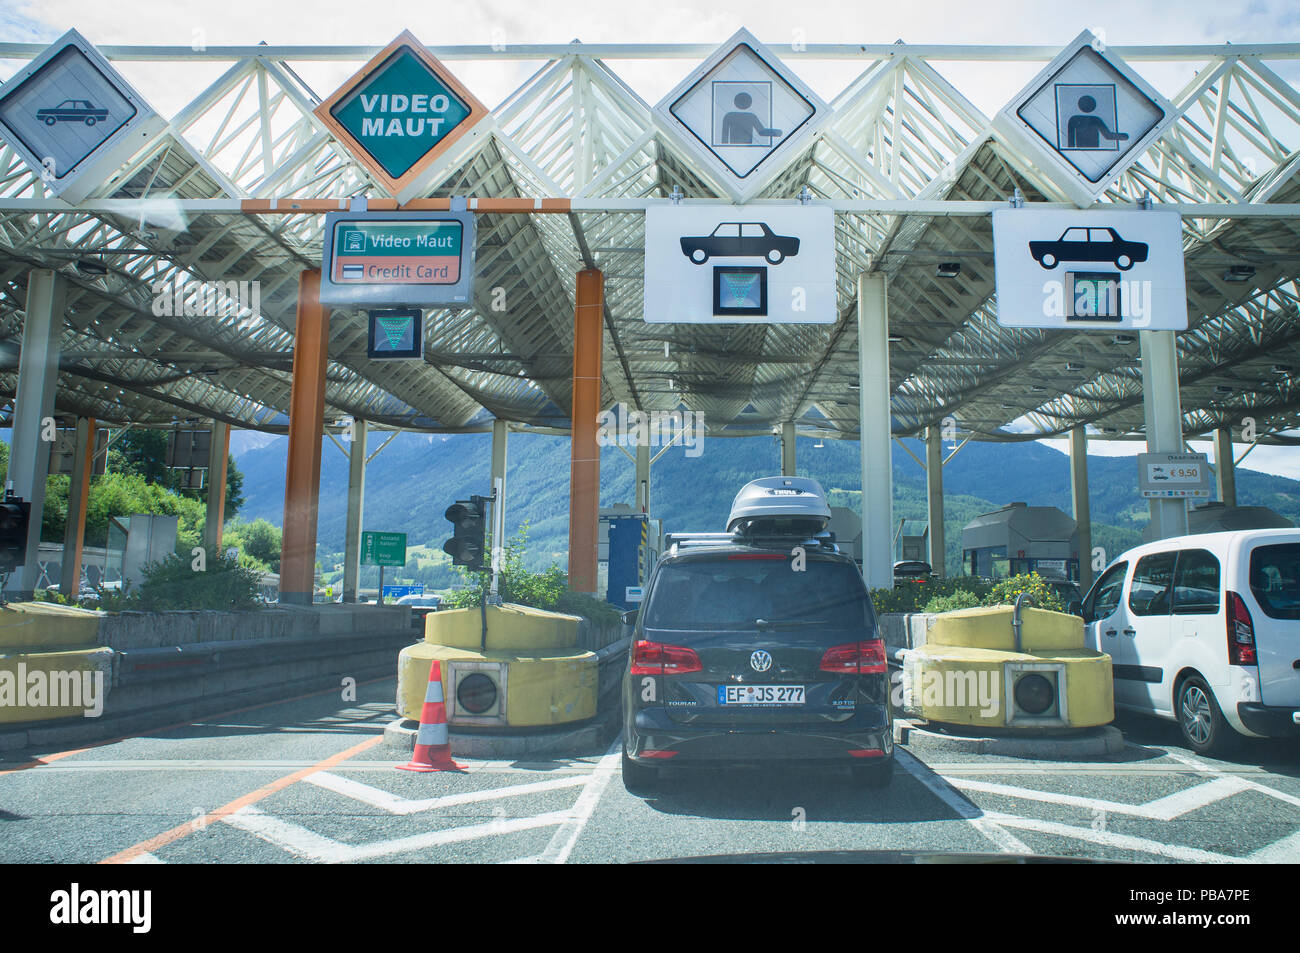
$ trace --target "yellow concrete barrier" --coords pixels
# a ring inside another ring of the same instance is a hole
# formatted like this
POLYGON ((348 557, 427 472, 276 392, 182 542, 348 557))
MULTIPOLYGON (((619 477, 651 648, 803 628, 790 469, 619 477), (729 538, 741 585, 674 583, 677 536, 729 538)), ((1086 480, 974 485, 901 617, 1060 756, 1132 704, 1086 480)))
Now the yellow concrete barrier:
POLYGON ((97 642, 100 616, 94 611, 48 603, 31 602, 27 603, 11 603, 0 607, 0 651, 19 648, 35 648, 50 649, 95 646, 97 642))
MULTIPOLYGON (((580 617, 512 604, 487 607, 488 634, 486 650, 495 652, 528 651, 539 648, 572 648, 577 646, 581 621, 580 617)), ((444 610, 427 614, 425 621, 425 641, 452 647, 477 650, 482 648, 482 616, 479 608, 444 610)))
POLYGON ((96 645, 100 616, 92 611, 49 603, 30 603, 0 605, 0 725, 95 715, 101 712, 111 686, 113 650, 96 645))
POLYGON ((0 725, 101 714, 110 689, 113 652, 107 648, 89 648, 50 652, 0 655, 0 725))
POLYGON ((436 658, 442 662, 443 686, 451 727, 542 727, 582 721, 596 716, 599 666, 595 653, 577 648, 581 618, 517 605, 487 606, 488 635, 486 651, 482 650, 482 619, 479 609, 438 611, 427 616, 425 641, 403 649, 398 658, 397 711, 402 719, 418 720, 425 695, 431 661, 436 658), (459 679, 479 671, 488 676, 498 686, 499 701, 486 716, 465 711, 456 695, 459 679))
POLYGON ((1083 728, 1109 724, 1114 718, 1112 667, 1110 656, 1084 648, 1082 622, 1078 617, 1039 609, 1022 609, 1021 651, 1016 651, 1011 606, 959 610, 939 615, 930 627, 924 645, 905 653, 903 679, 903 708, 930 721, 974 727, 1021 728, 1083 728), (1028 713, 1017 704, 1015 693, 1017 680, 1029 674, 1040 674, 1053 687, 1053 703, 1042 713, 1028 713))

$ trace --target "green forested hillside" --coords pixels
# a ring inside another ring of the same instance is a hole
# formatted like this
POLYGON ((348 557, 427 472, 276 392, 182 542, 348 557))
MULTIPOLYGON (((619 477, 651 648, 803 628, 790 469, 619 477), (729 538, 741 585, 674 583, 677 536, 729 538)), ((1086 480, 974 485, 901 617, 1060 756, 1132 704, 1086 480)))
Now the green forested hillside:
MULTIPOLYGON (((365 506, 366 529, 407 531, 410 543, 429 546, 422 559, 435 560, 448 529, 442 513, 453 500, 488 491, 490 436, 402 434, 393 440, 368 467, 365 506)), ((947 564, 951 572, 959 570, 961 528, 979 514, 1014 501, 1071 509, 1066 456, 1038 443, 998 444, 971 442, 944 469, 947 564)), ((702 455, 693 458, 673 447, 653 466, 652 511, 669 530, 721 530, 735 492, 748 480, 779 472, 779 446, 773 437, 704 440, 702 455)), ((530 527, 530 564, 564 563, 566 557, 569 444, 568 438, 514 433, 509 442, 508 528, 527 522, 530 527)), ((1136 461, 1130 457, 1089 457, 1094 544, 1114 555, 1139 541, 1148 507, 1136 495, 1136 461)), ((279 438, 237 457, 245 476, 243 516, 281 523, 284 495, 285 438, 279 438)), ((834 504, 856 506, 861 485, 857 442, 829 440, 819 449, 812 440, 798 440, 798 473, 818 479, 832 494, 834 504)), ((347 483, 347 459, 328 444, 322 461, 319 542, 322 566, 328 571, 342 550, 347 483)), ((1242 469, 1238 471, 1238 502, 1269 506, 1300 523, 1300 482, 1242 469)), ((894 447, 894 520, 926 518, 925 475, 907 453, 894 447)), ((601 503, 633 502, 634 464, 616 447, 602 450, 601 503)), ((914 452, 923 456, 920 444, 908 442, 914 452)))

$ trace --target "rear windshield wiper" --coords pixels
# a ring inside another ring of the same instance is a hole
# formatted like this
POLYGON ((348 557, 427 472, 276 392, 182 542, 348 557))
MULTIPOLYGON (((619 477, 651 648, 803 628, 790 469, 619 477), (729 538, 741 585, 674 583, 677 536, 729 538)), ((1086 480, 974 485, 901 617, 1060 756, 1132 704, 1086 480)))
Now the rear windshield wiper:
POLYGON ((785 619, 769 620, 760 618, 755 620, 755 626, 760 629, 771 628, 803 627, 810 626, 823 626, 828 624, 823 620, 807 620, 785 619))

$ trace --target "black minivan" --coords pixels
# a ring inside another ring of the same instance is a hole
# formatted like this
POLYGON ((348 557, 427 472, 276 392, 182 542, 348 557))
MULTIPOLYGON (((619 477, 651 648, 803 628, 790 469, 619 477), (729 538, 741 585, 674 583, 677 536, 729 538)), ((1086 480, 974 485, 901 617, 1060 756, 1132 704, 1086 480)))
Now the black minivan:
MULTIPOLYGON (((651 790, 661 768, 709 764, 792 762, 849 766, 856 781, 871 787, 887 786, 893 771, 892 726, 886 653, 859 568, 815 523, 767 519, 733 522, 733 532, 674 536, 651 576, 633 631, 633 643, 623 685, 624 736, 623 777, 630 792, 651 790)), ((778 484, 763 489, 789 493, 791 484, 810 496, 822 494, 816 481, 798 478, 770 478, 750 484, 778 484)))

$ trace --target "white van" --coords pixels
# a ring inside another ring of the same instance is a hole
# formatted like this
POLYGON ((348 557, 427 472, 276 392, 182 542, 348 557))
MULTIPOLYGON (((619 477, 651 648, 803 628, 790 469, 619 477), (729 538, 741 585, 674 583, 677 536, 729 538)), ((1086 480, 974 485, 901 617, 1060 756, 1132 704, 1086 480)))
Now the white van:
POLYGON ((1081 605, 1089 646, 1113 657, 1115 706, 1178 721, 1189 747, 1200 753, 1223 753, 1239 737, 1300 737, 1300 529, 1254 529, 1175 537, 1132 548, 1111 564, 1092 587, 1081 605))

